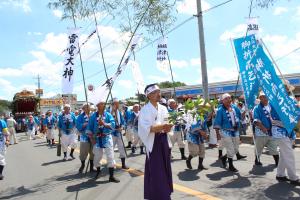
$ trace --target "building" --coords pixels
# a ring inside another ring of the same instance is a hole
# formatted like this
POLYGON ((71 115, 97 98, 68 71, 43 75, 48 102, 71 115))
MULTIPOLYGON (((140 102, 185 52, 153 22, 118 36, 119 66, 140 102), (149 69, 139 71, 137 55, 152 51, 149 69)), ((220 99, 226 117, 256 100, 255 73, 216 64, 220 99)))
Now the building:
MULTIPOLYGON (((211 99, 219 98, 220 95, 224 93, 228 93, 234 96, 239 97, 243 95, 243 91, 240 80, 239 83, 236 79, 232 81, 226 81, 213 83, 209 83, 208 88, 209 94, 211 99)), ((203 92, 202 85, 200 84, 198 85, 192 85, 186 86, 176 87, 175 91, 177 100, 178 99, 184 99, 196 97, 198 95, 202 95, 202 90, 203 92)), ((300 73, 293 73, 295 74, 290 74, 284 75, 285 79, 286 79, 296 88, 293 92, 298 101, 300 100, 300 73)), ((162 88, 161 91, 162 96, 166 98, 170 98, 174 97, 174 89, 172 88, 162 88)))
POLYGON ((71 104, 71 106, 77 104, 77 95, 73 94, 73 95, 69 97, 62 95, 57 95, 51 98, 41 98, 40 103, 41 113, 45 113, 49 110, 50 110, 54 113, 58 113, 63 109, 63 105, 67 103, 71 104))

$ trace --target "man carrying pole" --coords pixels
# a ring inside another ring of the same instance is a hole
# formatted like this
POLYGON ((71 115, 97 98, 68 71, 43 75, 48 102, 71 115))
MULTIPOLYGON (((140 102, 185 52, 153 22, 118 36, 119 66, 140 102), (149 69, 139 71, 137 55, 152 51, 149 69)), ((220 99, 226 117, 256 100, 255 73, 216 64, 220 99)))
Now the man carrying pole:
POLYGON ((117 98, 113 98, 112 107, 110 110, 111 115, 114 117, 116 124, 115 128, 112 132, 113 142, 113 147, 115 147, 117 145, 121 160, 122 164, 122 169, 128 169, 128 168, 125 163, 126 154, 126 150, 125 148, 123 139, 122 134, 122 129, 124 128, 125 124, 125 122, 121 112, 119 110, 119 101, 117 98))
POLYGON ((90 105, 88 104, 84 104, 82 108, 83 112, 79 115, 76 121, 76 127, 80 134, 80 153, 79 157, 81 162, 81 165, 79 169, 79 173, 82 173, 85 166, 85 161, 87 157, 88 153, 89 154, 90 172, 92 172, 94 171, 93 166, 94 168, 94 161, 93 163, 94 157, 94 155, 92 151, 90 138, 88 136, 87 131, 90 115, 90 105))
POLYGON ((95 103, 99 111, 93 113, 89 121, 87 132, 91 141, 94 145, 93 149, 94 157, 94 164, 97 169, 97 173, 94 179, 97 179, 101 172, 101 166, 100 162, 103 156, 103 151, 106 155, 107 159, 107 163, 109 170, 109 181, 117 183, 121 181, 114 177, 114 168, 115 166, 114 153, 112 136, 111 132, 115 127, 115 121, 113 117, 109 112, 105 111, 105 101, 103 98, 99 98, 95 103))
POLYGON ((270 113, 271 111, 271 107, 266 96, 263 92, 260 92, 259 96, 260 102, 259 104, 255 106, 253 113, 254 117, 255 133, 256 150, 255 155, 256 153, 255 165, 263 165, 260 161, 260 157, 264 147, 267 146, 270 155, 272 155, 274 159, 276 167, 278 166, 279 158, 279 154, 277 150, 277 146, 278 146, 276 141, 272 136, 271 128, 272 126, 272 121, 270 113))

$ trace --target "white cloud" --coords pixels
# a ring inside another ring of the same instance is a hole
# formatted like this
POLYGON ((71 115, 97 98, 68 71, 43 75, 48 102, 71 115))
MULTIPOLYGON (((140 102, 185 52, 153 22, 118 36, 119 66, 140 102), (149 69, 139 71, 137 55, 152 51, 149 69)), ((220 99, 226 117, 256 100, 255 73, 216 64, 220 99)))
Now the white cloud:
POLYGON ((231 30, 227 30, 221 35, 219 39, 223 42, 225 42, 232 38, 235 38, 240 37, 246 34, 247 29, 247 25, 245 24, 240 24, 238 25, 231 30))
POLYGON ((117 81, 118 85, 125 89, 133 89, 134 87, 134 85, 133 81, 129 80, 119 80, 117 81))
POLYGON ((53 14, 55 17, 62 18, 63 14, 64 13, 60 10, 55 9, 54 11, 53 9, 53 14))
POLYGON ((288 10, 286 7, 276 7, 273 12, 273 15, 278 16, 276 15, 280 15, 289 11, 288 10))
POLYGON ((56 35, 53 33, 48 33, 45 38, 38 47, 43 50, 47 52, 53 53, 57 55, 58 55, 66 48, 67 44, 67 34, 65 33, 61 33, 57 35, 56 35))
MULTIPOLYGON (((125 50, 126 45, 130 38, 130 37, 129 33, 121 33, 120 30, 115 28, 111 26, 98 26, 98 30, 100 34, 103 50, 105 61, 108 64, 112 64, 119 63, 120 60, 125 50)), ((90 60, 93 61, 102 62, 100 58, 100 52, 98 40, 96 35, 94 35, 82 48, 82 57, 84 61, 90 60), (95 52, 99 52, 96 55, 95 52)), ((82 35, 82 41, 86 39, 88 35, 82 35)))
POLYGON ((299 5, 296 9, 296 15, 299 16, 300 16, 300 7, 299 5))
POLYGON ((185 68, 189 66, 189 63, 187 61, 183 60, 171 60, 171 64, 172 68, 181 68, 179 69, 184 68, 185 68))
POLYGON ((22 8, 25 13, 28 13, 32 11, 30 6, 29 4, 29 0, 1 0, 0 4, 0 8, 6 6, 11 6, 17 8, 22 8))
MULTIPOLYGON (((124 52, 126 43, 130 38, 128 33, 121 33, 120 30, 110 26, 97 26, 100 34, 104 55, 106 64, 114 64, 119 62, 124 52)), ((65 33, 53 34, 55 33, 48 33, 44 39, 39 46, 39 48, 47 52, 53 53, 59 56, 67 46, 67 34, 65 33)), ((102 62, 100 58, 100 52, 98 40, 96 34, 94 34, 85 45, 81 47, 82 58, 84 62, 91 61, 102 62)), ((82 34, 80 37, 80 44, 85 41, 89 34, 82 34)))
POLYGON ((282 56, 286 56, 283 60, 282 58, 278 63, 280 68, 280 62, 284 60, 284 66, 283 66, 281 70, 283 71, 283 67, 284 67, 284 72, 282 73, 294 73, 299 71, 299 68, 296 67, 299 66, 300 60, 300 51, 297 51, 287 56, 286 55, 288 54, 297 48, 299 48, 300 40, 300 32, 298 32, 294 37, 290 37, 285 35, 266 35, 263 39, 272 55, 272 57, 276 60, 277 58, 281 58, 282 56))
POLYGON ((167 76, 161 76, 153 75, 149 75, 148 74, 147 79, 151 80, 151 82, 159 82, 170 81, 170 78, 167 76))
POLYGON ((193 66, 200 66, 201 65, 201 61, 199 57, 198 58, 194 58, 190 59, 190 65, 193 66))
MULTIPOLYGON (((197 14, 197 9, 196 0, 185 0, 183 1, 177 2, 177 9, 178 13, 182 14, 193 15, 197 14)), ((201 6, 203 11, 209 9, 211 6, 207 1, 203 0, 201 1, 201 6)))
POLYGON ((40 32, 28 32, 26 33, 30 36, 32 35, 39 36, 43 34, 40 32))
MULTIPOLYGON (((40 51, 31 51, 30 53, 34 58, 32 61, 25 64, 18 68, 1 68, 0 71, 0 77, 5 77, 9 78, 13 77, 24 78, 29 77, 33 78, 39 74, 41 77, 41 82, 43 87, 46 86, 46 88, 50 88, 54 86, 59 86, 61 82, 61 78, 60 75, 63 63, 61 62, 54 63, 46 57, 45 53, 40 51)), ((8 82, 3 82, 2 78, 2 83, 8 86, 8 82)), ((16 89, 22 89, 24 88, 20 87, 16 89)), ((32 89, 31 85, 28 89, 32 89)), ((15 93, 19 90, 14 90, 15 93)))
POLYGON ((11 68, 7 67, 9 68, 1 68, 0 71, 0 77, 19 77, 23 75, 23 71, 19 69, 11 68))
POLYGON ((223 66, 225 67, 218 67, 208 68, 208 82, 213 83, 213 82, 217 82, 231 80, 236 80, 238 76, 238 72, 236 68, 231 68, 227 67, 223 66))

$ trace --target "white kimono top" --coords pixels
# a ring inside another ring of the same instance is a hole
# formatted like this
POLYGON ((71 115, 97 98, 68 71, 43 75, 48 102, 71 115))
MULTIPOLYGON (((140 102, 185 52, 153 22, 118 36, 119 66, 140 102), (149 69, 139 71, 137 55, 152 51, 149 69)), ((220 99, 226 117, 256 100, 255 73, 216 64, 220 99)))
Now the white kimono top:
MULTIPOLYGON (((151 153, 153 148, 154 142, 155 134, 154 132, 150 132, 150 127, 154 125, 156 125, 168 123, 168 118, 169 114, 167 109, 166 107, 159 104, 158 105, 158 109, 156 109, 150 102, 144 106, 141 110, 139 115, 138 128, 138 134, 140 138, 144 144, 146 148, 147 154, 151 153)), ((168 137, 168 142, 170 149, 172 146, 169 136, 168 137)))

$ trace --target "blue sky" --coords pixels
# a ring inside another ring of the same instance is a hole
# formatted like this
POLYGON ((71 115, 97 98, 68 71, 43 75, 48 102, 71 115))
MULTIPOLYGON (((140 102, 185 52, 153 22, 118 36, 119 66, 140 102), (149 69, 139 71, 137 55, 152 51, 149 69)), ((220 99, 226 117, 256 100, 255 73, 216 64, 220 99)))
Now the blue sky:
MULTIPOLYGON (((44 90, 44 97, 50 97, 61 93, 61 80, 64 56, 60 54, 67 44, 67 28, 74 26, 71 20, 60 21, 61 11, 47 8, 47 1, 27 0, 0 0, 0 23, 1 27, 0 36, 1 40, 0 57, 0 99, 12 100, 14 94, 23 89, 35 90, 37 85, 36 77, 38 73, 42 77, 41 86, 44 90)), ((234 0, 229 3, 204 14, 205 38, 209 82, 213 82, 237 79, 238 75, 229 38, 244 36, 246 29, 246 18, 249 12, 249 0, 234 0)), ((253 8, 252 17, 259 17, 258 21, 261 31, 260 35, 265 42, 275 59, 279 58, 300 46, 300 2, 296 0, 281 0, 268 9, 253 8)), ((194 18, 168 35, 168 42, 169 52, 176 81, 180 81, 189 84, 201 84, 200 58, 197 19, 194 18)), ((115 72, 119 61, 124 50, 124 40, 128 39, 128 35, 120 33, 117 20, 112 20, 110 16, 106 16, 102 14, 99 18, 101 35, 104 46, 113 40, 115 41, 104 49, 104 56, 109 67, 108 72, 110 76, 115 72)), ((136 52, 136 60, 139 64, 145 84, 162 81, 171 80, 169 71, 156 67, 156 43, 136 52)), ((84 69, 87 78, 86 83, 97 86, 103 83, 105 79, 100 54, 95 54, 99 49, 95 35, 82 49, 84 69)), ((113 95, 121 99, 127 97, 134 96, 137 88, 129 65, 117 80, 113 90, 113 95)), ((300 72, 300 50, 278 61, 278 65, 284 74, 300 72)), ((177 20, 174 26, 196 13, 195 0, 185 0, 177 4, 177 20)), ((78 100, 84 100, 83 84, 81 80, 81 70, 77 56, 77 64, 74 93, 78 95, 78 100)), ((91 19, 77 22, 81 28, 81 40, 85 39, 96 27, 91 19)), ((202 0, 204 10, 225 1, 223 0, 202 0)), ((146 45, 145 40, 140 46, 146 45)))

